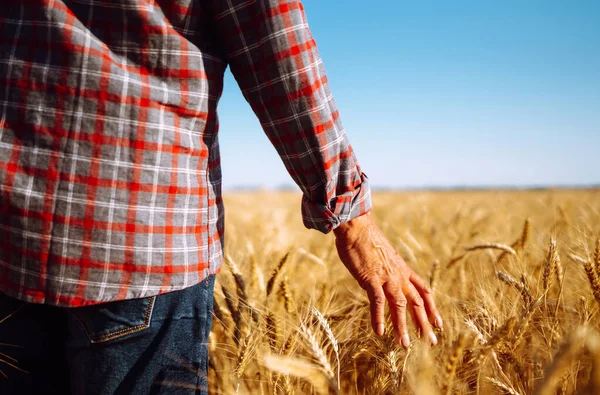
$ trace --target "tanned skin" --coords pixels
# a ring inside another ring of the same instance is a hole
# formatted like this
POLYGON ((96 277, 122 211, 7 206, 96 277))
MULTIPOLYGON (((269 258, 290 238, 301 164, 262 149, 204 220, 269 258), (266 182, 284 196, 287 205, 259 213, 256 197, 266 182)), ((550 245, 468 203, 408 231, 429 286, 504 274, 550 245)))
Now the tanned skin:
POLYGON ((367 292, 370 302, 372 329, 379 335, 383 335, 385 326, 384 312, 385 302, 389 304, 396 340, 406 348, 410 345, 406 314, 410 313, 415 324, 422 336, 426 337, 432 346, 438 343, 432 327, 441 329, 443 325, 442 318, 437 308, 429 285, 409 267, 393 248, 381 230, 375 223, 370 212, 341 225, 334 230, 337 251, 341 260, 361 287, 367 292))

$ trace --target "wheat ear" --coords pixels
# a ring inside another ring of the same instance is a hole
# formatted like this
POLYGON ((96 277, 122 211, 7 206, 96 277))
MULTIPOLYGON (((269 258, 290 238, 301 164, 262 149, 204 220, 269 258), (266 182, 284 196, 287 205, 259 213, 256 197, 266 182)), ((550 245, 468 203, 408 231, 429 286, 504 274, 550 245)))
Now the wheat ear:
POLYGON ((260 291, 264 292, 266 288, 265 287, 264 275, 262 271, 257 262, 256 258, 253 253, 249 258, 249 263, 251 274, 251 286, 257 285, 256 286, 260 291))
POLYGON ((331 344, 335 353, 337 362, 337 382, 340 383, 340 367, 339 348, 338 341, 334 335, 329 323, 327 320, 317 308, 313 307, 312 310, 313 315, 316 317, 321 327, 325 333, 331 344))
POLYGON ((300 326, 300 332, 302 335, 315 360, 321 369, 326 375, 331 383, 335 383, 335 388, 339 389, 339 383, 335 381, 335 376, 326 354, 319 344, 314 334, 311 329, 307 327, 302 323, 300 326))
POLYGON ((242 376, 249 362, 249 346, 250 340, 247 336, 242 342, 238 355, 237 362, 234 372, 237 378, 240 379, 242 376))
POLYGON ((476 361, 476 365, 480 365, 488 354, 496 348, 503 340, 507 338, 515 326, 517 321, 515 317, 510 317, 504 324, 504 325, 497 330, 487 342, 483 348, 482 348, 476 361))
POLYGON ((326 377, 322 369, 307 361, 298 358, 286 357, 282 357, 274 355, 265 355, 262 359, 262 364, 268 369, 274 372, 282 374, 286 376, 294 376, 305 380, 311 384, 319 394, 329 394, 330 382, 330 377, 326 377))
POLYGON ((580 296, 579 303, 579 313, 581 317, 582 323, 585 325, 589 321, 590 315, 589 307, 586 299, 584 296, 580 296))
POLYGON ((556 252, 555 254, 556 246, 556 242, 554 238, 551 238, 549 244, 547 255, 545 262, 543 276, 543 288, 545 292, 550 288, 551 278, 551 273, 555 271, 555 262, 556 252))
POLYGON ((458 365, 459 362, 462 357, 466 343, 466 336, 464 333, 460 333, 458 338, 455 342, 451 353, 448 358, 445 368, 444 383, 443 381, 442 393, 446 395, 450 395, 452 391, 453 382, 458 365))
POLYGON ((512 395, 520 395, 520 393, 515 390, 511 387, 504 383, 494 378, 490 377, 489 377, 485 379, 499 390, 501 394, 512 395))
POLYGON ((282 258, 279 263, 274 270, 269 280, 268 281, 266 290, 267 296, 268 297, 272 292, 275 284, 284 266, 288 261, 290 256, 291 251, 288 251, 282 258))
POLYGON ((430 287, 433 293, 435 290, 437 283, 440 271, 440 263, 437 259, 432 263, 432 267, 430 277, 430 287))
POLYGON ((268 341, 272 352, 276 352, 278 344, 278 334, 275 316, 274 312, 269 312, 265 319, 266 329, 268 341))
POLYGON ((287 275, 286 277, 285 275, 280 284, 280 292, 279 296, 283 299, 284 307, 287 313, 291 314, 293 310, 292 307, 293 303, 293 299, 291 293, 289 285, 289 281, 287 275))
POLYGON ((525 305, 528 305, 531 301, 533 297, 531 291, 527 285, 525 281, 525 277, 523 275, 521 281, 517 280, 509 274, 505 272, 501 271, 496 271, 496 277, 503 282, 513 287, 518 290, 522 294, 525 305))
POLYGON ((258 313, 249 302, 249 299, 247 294, 245 281, 243 276, 239 268, 233 259, 227 254, 225 261, 228 266, 236 284, 236 288, 238 297, 238 306, 240 310, 243 308, 251 315, 252 319, 256 322, 258 321, 258 313))
POLYGON ((529 237, 530 229, 530 222, 527 218, 524 222, 522 233, 518 244, 520 249, 525 249, 529 237))
POLYGON ((234 339, 237 344, 239 344, 240 339, 242 331, 243 321, 242 315, 231 294, 226 287, 222 285, 221 288, 224 295, 227 306, 230 312, 235 325, 234 334, 234 339))
POLYGON ((597 238, 595 246, 594 259, 594 267, 596 271, 596 273, 599 269, 600 265, 600 238, 597 238))
POLYGON ((594 297, 599 304, 600 302, 600 280, 597 273, 592 260, 583 258, 577 255, 573 254, 569 254, 570 258, 582 264, 583 264, 588 280, 590 286, 594 297))

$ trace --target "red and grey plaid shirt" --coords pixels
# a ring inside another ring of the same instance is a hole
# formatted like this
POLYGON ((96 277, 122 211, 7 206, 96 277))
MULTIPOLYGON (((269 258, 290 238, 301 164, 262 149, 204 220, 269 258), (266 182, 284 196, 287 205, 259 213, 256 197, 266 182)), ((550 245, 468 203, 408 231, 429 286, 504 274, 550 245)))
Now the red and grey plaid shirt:
POLYGON ((344 132, 301 2, 296 0, 11 0, 0 8, 0 291, 25 301, 63 306, 78 306, 150 296, 188 287, 219 271, 223 255, 223 215, 217 110, 227 64, 290 174, 303 192, 302 213, 305 226, 325 232, 371 209, 369 187, 344 132))

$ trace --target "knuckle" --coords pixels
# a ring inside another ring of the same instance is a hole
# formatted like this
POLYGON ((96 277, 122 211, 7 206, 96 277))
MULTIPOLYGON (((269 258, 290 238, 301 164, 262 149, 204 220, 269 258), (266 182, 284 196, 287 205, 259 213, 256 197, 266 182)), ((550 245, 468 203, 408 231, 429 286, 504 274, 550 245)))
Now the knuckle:
POLYGON ((426 294, 432 294, 432 290, 430 286, 431 285, 426 285, 423 290, 423 293, 426 294))
POLYGON ((383 305, 385 302, 385 298, 384 296, 380 294, 377 294, 373 296, 372 300, 375 305, 383 305))
POLYGON ((358 284, 363 290, 367 291, 372 288, 372 287, 371 283, 367 280, 363 278, 358 278, 360 279, 357 279, 358 284))
POLYGON ((423 307, 424 305, 424 301, 422 297, 421 296, 417 296, 413 298, 412 301, 413 306, 418 307, 423 307))
POLYGON ((372 276, 368 275, 364 275, 358 279, 359 286, 365 290, 367 291, 372 290, 373 292, 377 289, 381 287, 381 286, 378 280, 372 276))
POLYGON ((406 309, 407 305, 407 300, 404 298, 400 299, 395 300, 394 305, 395 308, 398 309, 402 310, 406 309))

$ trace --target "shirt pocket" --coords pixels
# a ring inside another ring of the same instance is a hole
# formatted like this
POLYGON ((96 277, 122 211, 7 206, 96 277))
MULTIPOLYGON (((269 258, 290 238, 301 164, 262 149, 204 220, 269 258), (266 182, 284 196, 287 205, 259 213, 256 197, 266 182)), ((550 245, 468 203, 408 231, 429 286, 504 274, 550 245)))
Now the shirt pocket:
POLYGON ((69 309, 70 313, 80 325, 87 337, 91 343, 102 343, 117 339, 121 339, 125 337, 130 337, 149 328, 155 303, 156 295, 152 297, 112 302, 95 305, 73 308, 69 309))

